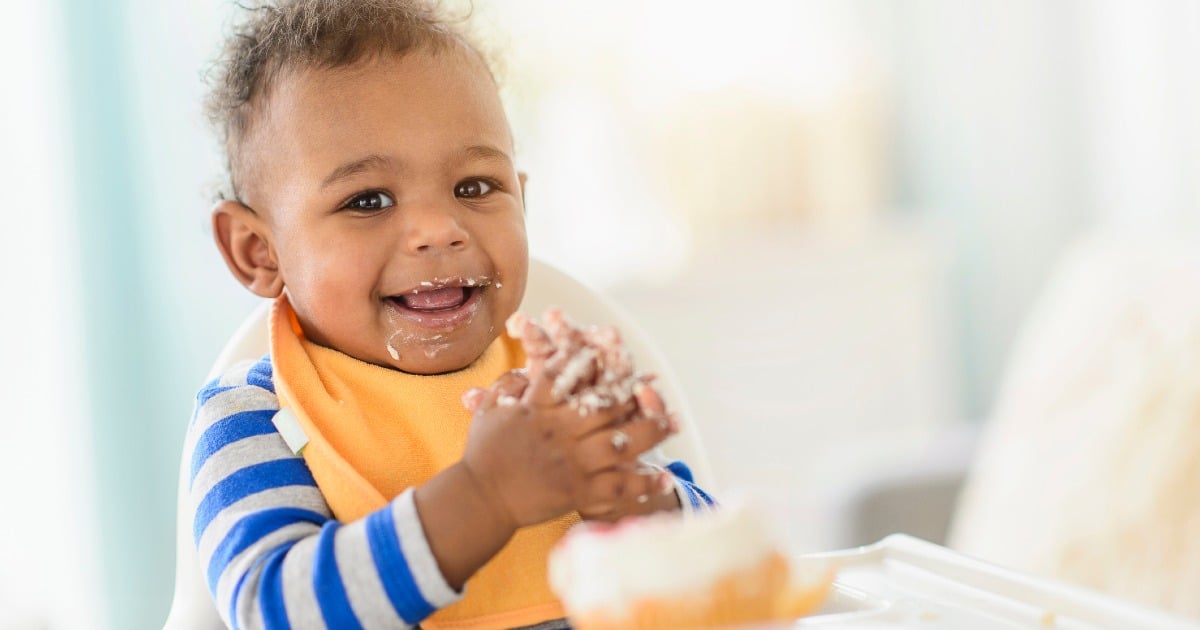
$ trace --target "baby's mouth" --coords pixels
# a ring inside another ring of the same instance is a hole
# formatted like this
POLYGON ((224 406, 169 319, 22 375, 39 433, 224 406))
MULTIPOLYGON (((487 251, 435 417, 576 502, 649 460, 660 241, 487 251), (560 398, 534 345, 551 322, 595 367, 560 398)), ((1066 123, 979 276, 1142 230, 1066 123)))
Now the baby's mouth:
POLYGON ((403 307, 412 310, 422 312, 435 312, 456 309, 466 303, 478 288, 472 287, 454 286, 428 290, 402 295, 394 299, 403 307))
POLYGON ((443 330, 461 325, 469 320, 478 309, 484 289, 492 284, 490 279, 481 277, 473 279, 439 279, 423 282, 417 287, 387 298, 393 314, 422 327, 443 330))

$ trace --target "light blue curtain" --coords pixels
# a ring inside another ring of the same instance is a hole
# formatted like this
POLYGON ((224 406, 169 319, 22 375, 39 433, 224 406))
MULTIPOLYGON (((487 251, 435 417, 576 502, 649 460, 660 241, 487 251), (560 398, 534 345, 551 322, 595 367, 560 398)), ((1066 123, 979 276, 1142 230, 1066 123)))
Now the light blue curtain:
POLYGON ((195 394, 224 340, 251 307, 253 298, 230 278, 213 246, 207 226, 208 197, 204 187, 219 174, 215 145, 200 115, 204 65, 219 45, 220 21, 227 13, 227 0, 164 2, 153 0, 61 0, 74 157, 69 180, 76 186, 83 294, 79 311, 84 330, 90 412, 95 444, 93 483, 101 528, 104 593, 111 615, 104 625, 115 630, 161 627, 173 592, 176 481, 179 454, 195 394))

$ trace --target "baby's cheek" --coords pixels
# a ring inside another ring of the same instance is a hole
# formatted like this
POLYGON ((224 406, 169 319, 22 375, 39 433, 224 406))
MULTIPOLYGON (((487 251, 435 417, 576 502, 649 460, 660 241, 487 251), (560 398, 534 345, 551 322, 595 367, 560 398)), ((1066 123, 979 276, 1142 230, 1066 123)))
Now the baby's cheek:
POLYGON ((508 318, 516 312, 518 305, 518 300, 513 300, 514 292, 508 280, 496 282, 486 289, 486 297, 481 314, 489 320, 491 332, 497 334, 504 332, 508 318), (497 284, 502 285, 497 288, 497 284))

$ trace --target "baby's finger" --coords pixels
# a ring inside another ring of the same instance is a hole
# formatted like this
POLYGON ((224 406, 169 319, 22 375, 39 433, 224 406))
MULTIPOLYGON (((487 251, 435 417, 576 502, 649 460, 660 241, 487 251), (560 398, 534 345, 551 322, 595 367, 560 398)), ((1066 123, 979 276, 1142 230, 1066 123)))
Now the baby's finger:
POLYGON ((655 447, 670 435, 668 429, 654 420, 639 420, 621 424, 611 428, 600 429, 589 434, 579 441, 576 450, 576 466, 585 473, 592 473, 634 462, 639 455, 655 447))
POLYGON ((506 328, 510 337, 520 340, 527 357, 531 360, 544 360, 555 352, 554 342, 543 328, 522 313, 516 312, 506 322, 506 328))
POLYGON ((542 407, 552 407, 563 403, 562 397, 555 392, 555 383, 560 375, 562 363, 555 354, 555 360, 549 361, 542 359, 530 358, 528 362, 528 385, 523 394, 523 400, 530 405, 542 407))
POLYGON ((619 330, 614 326, 607 325, 603 326, 590 326, 584 330, 584 335, 588 342, 595 347, 607 350, 615 349, 621 345, 621 336, 619 330))
POLYGON ((529 360, 529 375, 530 385, 526 392, 526 400, 533 404, 544 406, 559 405, 571 396, 592 384, 598 367, 595 350, 581 346, 572 351, 560 347, 549 359, 542 361, 529 360))
POLYGON ((635 478, 627 486, 640 491, 636 493, 630 493, 630 497, 635 504, 646 504, 650 498, 656 495, 665 495, 674 491, 674 476, 668 471, 651 467, 639 467, 635 474, 635 478))
POLYGON ((523 395, 529 384, 529 380, 524 370, 510 370, 499 377, 491 388, 498 391, 497 403, 501 405, 515 404, 523 395))
POLYGON ((522 320, 523 326, 520 339, 526 355, 526 377, 531 385, 525 389, 524 397, 527 401, 541 405, 553 404, 553 397, 549 395, 549 390, 553 382, 554 375, 547 374, 547 362, 555 353, 554 343, 540 326, 526 318, 522 320))
POLYGON ((465 408, 473 413, 478 409, 489 392, 496 392, 496 404, 505 404, 505 400, 511 400, 511 404, 520 398, 528 384, 528 380, 523 369, 515 369, 503 374, 488 388, 473 387, 467 390, 462 394, 461 401, 465 408))
MULTIPOLYGON (((635 400, 634 395, 634 387, 638 384, 637 380, 630 378, 614 381, 610 380, 607 372, 600 382, 582 391, 579 396, 581 400, 596 398, 606 401, 615 401, 621 404, 635 400)), ((596 404, 590 404, 594 408, 596 404)))
POLYGON ((543 313, 542 322, 545 329, 560 350, 565 349, 572 350, 585 344, 583 332, 557 307, 550 307, 543 313))
POLYGON ((636 480, 629 472, 618 470, 607 470, 591 476, 586 483, 584 494, 579 503, 578 509, 581 513, 602 514, 610 513, 618 509, 627 494, 641 492, 638 488, 628 489, 627 484, 636 480))
POLYGON ((648 503, 652 496, 668 494, 674 490, 674 484, 669 472, 652 469, 627 469, 604 471, 594 475, 588 481, 586 496, 581 503, 580 512, 597 515, 606 515, 613 519, 636 511, 632 506, 648 503))
MULTIPOLYGON (((651 498, 657 495, 664 495, 672 493, 675 489, 674 476, 668 471, 659 468, 647 466, 639 466, 632 474, 632 479, 627 482, 627 487, 636 491, 629 493, 628 497, 632 504, 641 505, 648 503, 651 498)), ((636 511, 630 504, 625 506, 627 511, 636 511)))
POLYGON ((644 381, 640 380, 633 385, 633 393, 638 403, 639 409, 647 416, 658 417, 666 415, 665 403, 656 388, 644 381))
POLYGON ((473 415, 478 415, 479 412, 488 410, 496 406, 500 393, 496 387, 492 387, 485 390, 478 388, 473 388, 463 393, 463 403, 471 411, 473 415), (468 405, 469 403, 474 405, 473 409, 468 405))
POLYGON ((563 400, 581 389, 584 385, 589 385, 594 381, 598 366, 597 352, 591 348, 583 347, 562 366, 554 380, 551 393, 558 400, 563 400))
POLYGON ((571 401, 578 415, 578 420, 570 422, 569 430, 572 437, 579 440, 592 433, 623 424, 634 415, 637 409, 635 401, 629 400, 622 402, 616 400, 603 398, 590 391, 571 401))
POLYGON ((636 462, 640 453, 653 447, 644 445, 645 438, 633 433, 631 429, 632 423, 626 423, 617 427, 593 432, 578 442, 575 451, 574 464, 584 474, 594 474, 604 470, 618 468, 636 462))
POLYGON ((623 347, 618 329, 612 326, 588 327, 584 334, 586 342, 599 350, 604 371, 604 381, 618 381, 630 377, 633 372, 632 359, 627 349, 623 347))
POLYGON ((599 354, 595 348, 589 348, 582 331, 566 318, 559 310, 552 308, 547 310, 543 320, 543 326, 555 345, 556 350, 554 356, 547 360, 547 365, 559 371, 566 371, 568 364, 576 359, 580 352, 586 350, 597 359, 592 362, 598 363, 599 354))

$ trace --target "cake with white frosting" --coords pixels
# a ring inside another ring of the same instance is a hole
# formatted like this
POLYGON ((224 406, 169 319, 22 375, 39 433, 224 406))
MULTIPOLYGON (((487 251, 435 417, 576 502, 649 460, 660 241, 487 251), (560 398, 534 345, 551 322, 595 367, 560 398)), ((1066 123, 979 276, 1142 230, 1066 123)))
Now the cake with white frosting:
POLYGON ((583 630, 618 628, 695 628, 727 626, 798 617, 816 608, 827 594, 833 576, 827 568, 801 581, 775 543, 758 511, 738 506, 691 517, 663 514, 624 521, 616 525, 585 523, 571 529, 550 556, 549 576, 552 587, 561 599, 574 626, 583 630))

